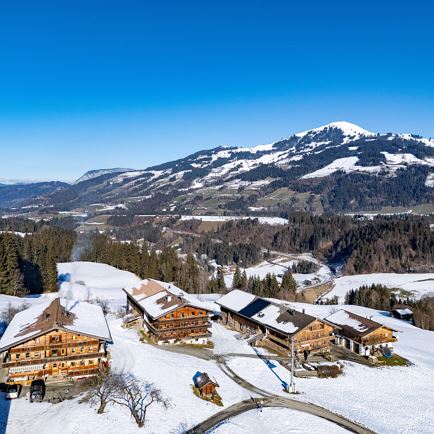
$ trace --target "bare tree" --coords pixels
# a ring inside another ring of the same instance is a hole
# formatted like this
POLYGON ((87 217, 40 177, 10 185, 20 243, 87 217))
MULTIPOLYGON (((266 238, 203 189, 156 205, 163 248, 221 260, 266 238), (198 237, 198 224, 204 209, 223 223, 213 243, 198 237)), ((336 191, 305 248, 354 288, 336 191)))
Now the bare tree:
POLYGON ((104 299, 96 298, 95 303, 100 306, 105 316, 106 315, 110 312, 110 304, 108 300, 106 299, 104 299))
POLYGON ((115 402, 129 409, 131 415, 139 427, 144 427, 148 408, 154 404, 158 404, 163 405, 166 409, 169 405, 168 400, 164 399, 160 390, 150 383, 140 381, 133 374, 124 374, 121 388, 115 399, 115 402))
POLYGON ((15 315, 20 312, 29 308, 30 304, 27 302, 23 302, 22 304, 18 306, 14 306, 10 303, 9 302, 7 307, 1 311, 0 318, 0 322, 4 324, 7 327, 12 320, 15 315))
POLYGON ((97 376, 89 378, 87 382, 90 388, 87 396, 91 405, 98 405, 97 413, 100 414, 104 413, 106 406, 110 403, 115 404, 115 399, 119 394, 123 388, 123 374, 121 373, 110 371, 110 369, 101 367, 97 376))

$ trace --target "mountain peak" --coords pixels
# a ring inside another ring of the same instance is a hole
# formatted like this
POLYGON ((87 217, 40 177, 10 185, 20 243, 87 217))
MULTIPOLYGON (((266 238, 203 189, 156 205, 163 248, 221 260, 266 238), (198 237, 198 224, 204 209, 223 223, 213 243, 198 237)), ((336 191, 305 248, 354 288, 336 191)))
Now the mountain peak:
POLYGON ((337 129, 341 131, 346 136, 371 136, 375 134, 362 128, 355 124, 345 121, 336 121, 331 123, 330 123, 323 126, 296 134, 297 137, 303 137, 308 134, 321 132, 326 130, 337 129))

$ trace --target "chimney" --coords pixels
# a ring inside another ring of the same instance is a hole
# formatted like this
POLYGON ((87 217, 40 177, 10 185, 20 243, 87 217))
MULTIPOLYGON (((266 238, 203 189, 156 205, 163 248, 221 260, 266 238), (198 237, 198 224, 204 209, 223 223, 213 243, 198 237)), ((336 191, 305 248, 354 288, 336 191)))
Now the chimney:
POLYGON ((303 308, 302 311, 303 314, 305 314, 305 308, 303 308))
POLYGON ((166 301, 169 302, 172 300, 172 295, 168 294, 165 296, 166 301))

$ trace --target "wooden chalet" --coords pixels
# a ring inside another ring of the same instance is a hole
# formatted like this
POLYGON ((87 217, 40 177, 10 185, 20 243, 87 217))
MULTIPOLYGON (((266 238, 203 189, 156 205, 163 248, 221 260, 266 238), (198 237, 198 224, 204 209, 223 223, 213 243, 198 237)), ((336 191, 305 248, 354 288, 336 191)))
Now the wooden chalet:
POLYGON ((128 314, 123 322, 128 326, 142 327, 152 341, 160 345, 181 343, 200 344, 206 344, 211 334, 209 330, 210 324, 208 316, 211 311, 196 299, 174 285, 152 279, 145 279, 138 288, 124 289, 127 296, 128 314))
POLYGON ((394 306, 392 310, 391 311, 391 316, 397 319, 405 320, 406 321, 411 321, 413 318, 413 312, 408 306, 402 305, 400 306, 394 306))
POLYGON ((293 340, 295 351, 300 354, 320 353, 329 351, 333 336, 334 326, 328 322, 295 310, 291 307, 269 301, 240 290, 233 290, 215 302, 221 307, 221 319, 224 325, 243 333, 252 335, 251 342, 258 341, 273 349, 283 351, 290 351, 293 340))
POLYGON ((30 384, 33 379, 43 379, 47 381, 74 379, 96 375, 101 364, 107 365, 107 353, 106 344, 113 341, 104 315, 100 307, 79 301, 70 301, 57 298, 53 300, 37 305, 16 314, 6 330, 0 341, 0 349, 2 364, 2 368, 7 370, 7 382, 11 383, 30 384))
POLYGON ((213 397, 217 394, 216 388, 219 386, 215 379, 211 379, 206 372, 202 373, 198 371, 194 377, 193 376, 194 385, 197 389, 200 395, 204 397, 213 397))
POLYGON ((339 328, 335 335, 335 343, 363 356, 368 356, 372 355, 383 347, 392 350, 393 344, 397 339, 393 334, 394 330, 370 319, 345 310, 340 310, 325 318, 331 323, 336 324, 339 328))

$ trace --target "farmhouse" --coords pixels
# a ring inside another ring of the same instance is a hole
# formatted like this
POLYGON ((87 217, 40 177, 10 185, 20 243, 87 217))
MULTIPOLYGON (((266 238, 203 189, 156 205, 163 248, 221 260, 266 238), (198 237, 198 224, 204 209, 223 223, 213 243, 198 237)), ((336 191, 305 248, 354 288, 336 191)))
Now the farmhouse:
POLYGON ((138 288, 124 289, 127 296, 128 314, 125 320, 125 325, 142 327, 152 341, 158 344, 172 344, 179 343, 206 344, 211 334, 209 330, 210 324, 208 316, 211 310, 179 288, 174 285, 152 279, 145 279, 138 288))
POLYGON ((394 330, 372 320, 344 310, 340 310, 325 318, 330 322, 337 325, 340 329, 336 332, 335 343, 344 347, 356 353, 366 356, 374 355, 376 351, 386 347, 392 351, 393 343, 397 340, 393 333, 394 330))
POLYGON ((42 379, 50 381, 73 379, 96 375, 101 364, 107 365, 107 353, 106 344, 113 341, 104 315, 100 307, 79 301, 70 301, 57 298, 30 308, 16 314, 6 330, 0 341, 0 348, 2 367, 7 370, 7 382, 20 383, 24 385, 29 384, 35 379, 42 379))
POLYGON ((295 310, 291 307, 272 302, 240 290, 233 290, 215 302, 221 307, 222 322, 231 328, 247 334, 253 334, 252 340, 259 341, 273 349, 286 351, 290 349, 293 341, 295 352, 309 354, 329 351, 333 335, 334 326, 327 322, 295 310))

